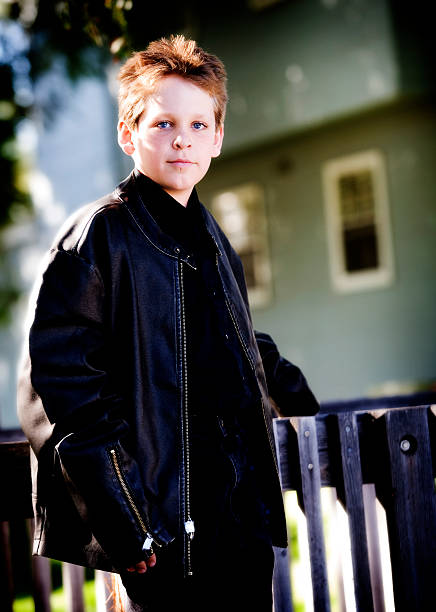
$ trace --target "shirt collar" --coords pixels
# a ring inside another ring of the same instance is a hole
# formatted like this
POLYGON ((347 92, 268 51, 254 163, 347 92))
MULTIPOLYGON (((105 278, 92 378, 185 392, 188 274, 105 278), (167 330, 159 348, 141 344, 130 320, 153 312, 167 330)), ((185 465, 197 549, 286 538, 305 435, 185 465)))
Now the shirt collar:
POLYGON ((137 188, 144 204, 162 232, 170 236, 190 251, 196 251, 200 245, 201 239, 204 235, 205 225, 196 189, 194 188, 191 194, 186 207, 179 203, 158 184, 135 168, 133 172, 137 188))

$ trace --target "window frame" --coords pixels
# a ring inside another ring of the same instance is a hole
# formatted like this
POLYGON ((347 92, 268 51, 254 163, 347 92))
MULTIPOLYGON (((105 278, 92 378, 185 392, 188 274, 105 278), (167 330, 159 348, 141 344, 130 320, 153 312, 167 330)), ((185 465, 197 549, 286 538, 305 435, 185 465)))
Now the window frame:
POLYGON ((377 289, 390 286, 394 281, 395 275, 390 212, 384 155, 378 150, 372 149, 325 161, 322 167, 322 176, 329 259, 330 274, 333 288, 339 293, 347 293, 377 289), (374 222, 376 234, 379 264, 376 268, 358 271, 348 271, 346 267, 339 183, 340 177, 364 171, 371 173, 374 202, 374 222))
POLYGON ((262 217, 261 221, 257 226, 261 230, 256 232, 248 231, 237 239, 235 234, 228 232, 224 225, 223 229, 227 237, 238 254, 245 249, 240 246, 246 241, 252 248, 254 278, 256 282, 255 286, 247 286, 248 299, 251 309, 267 308, 271 303, 273 298, 272 264, 269 240, 266 190, 263 184, 257 181, 248 180, 215 192, 211 195, 209 208, 221 226, 221 222, 218 201, 220 197, 229 193, 233 194, 238 200, 245 189, 253 189, 258 192, 260 205, 258 211, 262 217))

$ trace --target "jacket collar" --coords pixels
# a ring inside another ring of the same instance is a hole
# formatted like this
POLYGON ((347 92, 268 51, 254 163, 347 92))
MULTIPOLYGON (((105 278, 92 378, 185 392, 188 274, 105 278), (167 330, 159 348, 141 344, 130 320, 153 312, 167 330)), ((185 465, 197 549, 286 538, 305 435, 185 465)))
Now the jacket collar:
MULTIPOLYGON (((136 184, 136 178, 133 170, 128 177, 118 185, 114 192, 114 196, 124 204, 138 227, 146 239, 156 248, 170 257, 181 260, 193 268, 196 268, 196 264, 195 259, 192 253, 188 252, 186 248, 169 235, 163 232, 147 209, 145 204, 142 199, 136 184)), ((202 214, 205 220, 207 230, 211 236, 216 252, 221 253, 216 240, 216 232, 210 218, 210 214, 201 203, 199 203, 202 214)))

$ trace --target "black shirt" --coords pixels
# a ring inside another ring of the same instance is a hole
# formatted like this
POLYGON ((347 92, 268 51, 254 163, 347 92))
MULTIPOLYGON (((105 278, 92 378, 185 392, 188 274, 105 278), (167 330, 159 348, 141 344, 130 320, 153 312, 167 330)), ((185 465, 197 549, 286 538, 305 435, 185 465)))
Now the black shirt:
POLYGON ((193 255, 196 267, 184 266, 184 294, 187 335, 188 403, 190 411, 195 414, 224 414, 243 409, 252 396, 249 387, 250 374, 249 369, 227 309, 225 298, 217 270, 215 246, 206 228, 199 200, 194 188, 186 207, 182 205, 149 178, 135 170, 136 183, 143 203, 162 231, 170 236, 193 255))

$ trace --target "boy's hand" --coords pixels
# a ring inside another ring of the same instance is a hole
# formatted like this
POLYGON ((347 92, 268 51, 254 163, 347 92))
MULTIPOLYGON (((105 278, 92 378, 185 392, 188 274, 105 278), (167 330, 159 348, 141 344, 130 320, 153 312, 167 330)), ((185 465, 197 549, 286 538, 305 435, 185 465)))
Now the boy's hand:
POLYGON ((157 555, 153 554, 145 561, 141 561, 135 564, 135 566, 128 567, 127 570, 129 572, 136 572, 140 574, 144 573, 147 571, 147 567, 153 567, 156 563, 156 556, 157 555))

